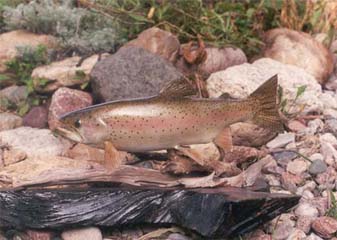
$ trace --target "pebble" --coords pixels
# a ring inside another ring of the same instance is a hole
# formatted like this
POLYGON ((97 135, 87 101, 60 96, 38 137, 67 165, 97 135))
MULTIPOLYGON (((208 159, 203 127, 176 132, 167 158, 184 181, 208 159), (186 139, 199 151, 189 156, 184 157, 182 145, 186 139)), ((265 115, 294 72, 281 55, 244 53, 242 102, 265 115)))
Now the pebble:
POLYGON ((337 119, 329 119, 325 121, 325 131, 330 132, 336 137, 337 137, 337 119))
POLYGON ((192 239, 179 233, 171 233, 167 238, 167 240, 190 240, 192 239))
POLYGON ((306 125, 299 121, 295 120, 290 120, 289 124, 288 122, 288 127, 291 131, 296 132, 303 131, 306 127, 306 125))
POLYGON ((298 175, 302 174, 303 173, 308 169, 308 164, 306 160, 296 159, 287 164, 287 171, 293 174, 298 175))
POLYGON ((313 223, 314 219, 313 217, 303 216, 299 216, 296 223, 296 228, 302 230, 303 232, 308 234, 310 232, 312 221, 313 223))
POLYGON ((306 235, 303 231, 299 229, 295 229, 288 237, 287 240, 301 240, 306 237, 306 235))
POLYGON ((315 153, 313 154, 309 157, 312 161, 317 160, 322 160, 323 162, 324 158, 323 155, 319 153, 315 153))
POLYGON ((277 225, 273 233, 272 239, 275 240, 282 240, 287 239, 290 235, 295 229, 293 226, 292 222, 289 220, 290 221, 285 221, 281 223, 277 224, 277 225))
POLYGON ((302 186, 297 188, 296 194, 298 195, 302 195, 305 190, 314 191, 317 186, 316 182, 314 181, 309 181, 307 182, 306 183, 306 184, 302 186))
POLYGON ((314 199, 314 195, 311 191, 307 190, 304 190, 302 194, 302 198, 305 199, 309 200, 310 199, 314 199))
POLYGON ((293 133, 283 133, 285 134, 280 134, 275 138, 271 141, 267 143, 267 147, 271 149, 276 148, 280 148, 285 146, 290 143, 295 142, 295 134, 293 133))
POLYGON ((289 162, 297 157, 297 153, 296 153, 292 151, 285 151, 287 150, 279 152, 272 153, 272 155, 279 165, 285 167, 289 162))
POLYGON ((269 186, 276 187, 281 186, 280 180, 275 175, 271 174, 266 174, 265 177, 268 182, 269 186))
POLYGON ((101 231, 96 227, 88 227, 86 228, 85 228, 69 230, 64 231, 61 235, 63 240, 82 240, 86 239, 95 240, 101 240, 103 239, 101 231))
POLYGON ((308 237, 303 240, 324 240, 322 238, 313 233, 311 233, 308 237))
POLYGON ((319 215, 317 208, 308 203, 304 202, 305 203, 300 203, 296 209, 295 210, 295 215, 298 216, 316 217, 319 215))
POLYGON ((320 160, 315 160, 310 164, 309 169, 309 173, 314 175, 318 175, 317 174, 325 172, 327 169, 327 165, 324 161, 320 160))
POLYGON ((324 216, 318 218, 313 221, 312 226, 313 230, 320 236, 324 238, 330 238, 334 235, 333 234, 337 232, 337 220, 331 217, 324 216))
POLYGON ((335 136, 331 133, 326 133, 322 135, 321 134, 319 138, 320 142, 321 143, 325 142, 328 143, 332 143, 330 144, 335 145, 337 144, 337 140, 335 136))
POLYGON ((16 128, 21 126, 22 124, 22 118, 12 113, 8 113, 4 112, 5 113, 0 113, 0 131, 2 131, 16 128))
POLYGON ((322 120, 320 119, 315 119, 308 122, 308 127, 304 129, 301 131, 300 132, 301 135, 313 135, 318 132, 322 130, 324 128, 324 124, 322 120))
POLYGON ((320 151, 324 157, 324 162, 330 166, 334 166, 337 159, 337 151, 331 143, 322 141, 320 151))
POLYGON ((28 234, 29 240, 52 240, 54 235, 54 233, 46 231, 27 230, 26 232, 27 236, 28 234))
POLYGON ((324 109, 323 111, 323 115, 326 119, 330 118, 335 119, 337 119, 337 110, 332 109, 328 108, 330 109, 324 109))

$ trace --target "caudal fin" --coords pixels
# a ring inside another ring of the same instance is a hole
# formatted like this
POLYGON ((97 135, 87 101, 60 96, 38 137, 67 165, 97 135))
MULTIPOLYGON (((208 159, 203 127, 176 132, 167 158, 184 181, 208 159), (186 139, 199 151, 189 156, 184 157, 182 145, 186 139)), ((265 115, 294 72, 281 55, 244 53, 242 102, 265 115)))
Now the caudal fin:
POLYGON ((278 80, 277 75, 274 75, 251 94, 249 98, 256 103, 256 111, 254 116, 253 121, 260 126, 271 129, 275 131, 279 132, 283 130, 283 125, 280 117, 278 111, 277 96, 277 92, 278 80))

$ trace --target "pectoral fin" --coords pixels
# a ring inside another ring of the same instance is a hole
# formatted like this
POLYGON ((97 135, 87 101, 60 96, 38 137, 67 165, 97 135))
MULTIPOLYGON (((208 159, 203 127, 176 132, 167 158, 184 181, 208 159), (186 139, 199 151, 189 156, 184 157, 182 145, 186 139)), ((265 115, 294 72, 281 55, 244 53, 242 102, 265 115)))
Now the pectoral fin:
POLYGON ((224 129, 223 129, 214 140, 214 143, 223 151, 222 155, 225 152, 231 152, 233 149, 233 145, 231 132, 229 127, 224 129))
POLYGON ((104 165, 108 170, 112 170, 118 168, 122 163, 122 159, 118 150, 114 147, 112 143, 108 141, 105 141, 104 144, 104 165))

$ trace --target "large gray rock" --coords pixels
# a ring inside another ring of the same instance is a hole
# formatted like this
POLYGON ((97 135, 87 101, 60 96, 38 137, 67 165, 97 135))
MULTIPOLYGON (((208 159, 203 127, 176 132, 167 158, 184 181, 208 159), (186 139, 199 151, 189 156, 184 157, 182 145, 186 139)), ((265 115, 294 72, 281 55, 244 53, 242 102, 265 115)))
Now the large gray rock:
POLYGON ((160 57, 141 48, 133 47, 127 47, 121 49, 115 54, 97 63, 91 73, 91 81, 94 95, 96 99, 102 102, 112 100, 127 98, 148 97, 146 96, 156 95, 165 84, 173 80, 181 79, 182 75, 171 63, 160 57))

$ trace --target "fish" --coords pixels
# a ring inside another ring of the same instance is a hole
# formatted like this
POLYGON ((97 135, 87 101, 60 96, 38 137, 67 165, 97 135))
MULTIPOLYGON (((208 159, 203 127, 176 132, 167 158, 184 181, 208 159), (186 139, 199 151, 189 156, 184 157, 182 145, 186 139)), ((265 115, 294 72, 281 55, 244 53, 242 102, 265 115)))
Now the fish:
POLYGON ((227 150, 231 147, 231 135, 229 129, 231 124, 250 120, 262 127, 268 128, 276 132, 283 131, 283 125, 278 111, 277 94, 278 80, 276 74, 260 86, 248 97, 244 99, 233 99, 228 97, 210 98, 199 98, 193 95, 197 92, 186 79, 173 82, 164 87, 157 96, 143 98, 113 101, 95 105, 68 113, 60 117, 61 126, 55 129, 57 133, 73 141, 98 147, 102 147, 106 141, 110 142, 117 150, 136 153, 168 149, 187 145, 208 143, 213 142, 222 149, 227 150))

